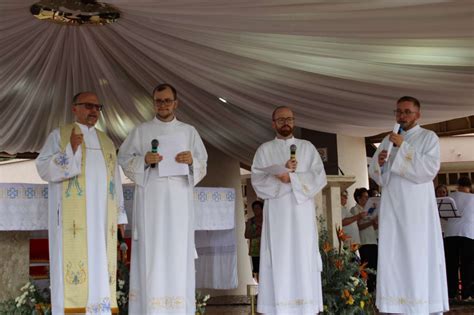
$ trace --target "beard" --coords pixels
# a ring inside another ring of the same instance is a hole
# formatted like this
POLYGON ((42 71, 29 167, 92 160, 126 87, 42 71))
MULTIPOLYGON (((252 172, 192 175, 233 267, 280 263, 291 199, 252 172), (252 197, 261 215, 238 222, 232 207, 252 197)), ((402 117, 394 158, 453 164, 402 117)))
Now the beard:
POLYGON ((415 126, 416 122, 417 121, 398 121, 398 123, 399 123, 402 130, 406 131, 410 129, 415 126))
POLYGON ((169 118, 174 116, 174 115, 173 111, 161 111, 163 112, 158 111, 156 114, 156 116, 158 119, 165 120, 169 119, 169 118))
POLYGON ((277 129, 278 134, 279 134, 284 137, 286 137, 290 136, 293 132, 293 127, 292 127, 288 125, 285 125, 277 129))

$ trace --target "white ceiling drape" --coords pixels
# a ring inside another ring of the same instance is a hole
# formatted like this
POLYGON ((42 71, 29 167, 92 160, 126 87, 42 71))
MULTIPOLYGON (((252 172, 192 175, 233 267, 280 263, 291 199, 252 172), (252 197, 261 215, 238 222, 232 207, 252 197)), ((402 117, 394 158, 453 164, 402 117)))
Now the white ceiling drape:
POLYGON ((403 95, 413 95, 422 101, 423 123, 430 123, 474 114, 474 1, 409 0, 349 1, 273 0, 171 0, 163 1, 141 0, 124 0, 108 1, 123 11, 118 23, 104 26, 66 26, 38 20, 28 12, 33 1, 17 0, 0 0, 0 151, 15 152, 38 151, 50 131, 61 124, 72 121, 71 100, 75 93, 86 90, 96 91, 106 107, 99 124, 119 144, 134 126, 153 117, 151 92, 156 83, 169 82, 176 86, 180 103, 178 118, 193 124, 208 143, 249 164, 258 145, 273 136, 270 114, 275 106, 288 105, 295 110, 298 126, 315 130, 359 136, 367 136, 391 129, 394 120, 392 112, 396 99, 403 95), (229 103, 219 102, 218 97, 224 97, 229 103))

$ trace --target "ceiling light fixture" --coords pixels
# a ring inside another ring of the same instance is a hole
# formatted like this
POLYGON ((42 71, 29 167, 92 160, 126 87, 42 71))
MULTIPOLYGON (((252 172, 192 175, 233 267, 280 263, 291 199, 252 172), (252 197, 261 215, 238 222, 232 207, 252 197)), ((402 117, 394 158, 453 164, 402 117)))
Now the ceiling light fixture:
POLYGON ((98 2, 94 0, 42 0, 30 6, 30 11, 32 15, 41 20, 45 20, 61 24, 70 25, 81 25, 85 24, 102 25, 113 23, 117 21, 120 17, 120 11, 113 6, 105 3, 98 2))

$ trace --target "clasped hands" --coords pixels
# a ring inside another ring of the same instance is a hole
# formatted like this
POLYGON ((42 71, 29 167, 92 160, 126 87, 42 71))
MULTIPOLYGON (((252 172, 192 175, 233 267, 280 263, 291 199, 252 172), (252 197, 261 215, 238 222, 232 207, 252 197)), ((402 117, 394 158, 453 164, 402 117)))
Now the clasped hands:
MULTIPOLYGON (((178 153, 175 158, 176 162, 185 164, 192 165, 193 161, 192 155, 191 151, 184 151, 179 153, 178 153)), ((145 162, 147 165, 156 164, 162 161, 163 160, 163 156, 158 153, 148 152, 147 152, 145 156, 145 162)))
MULTIPOLYGON (((290 159, 286 162, 285 167, 291 172, 295 172, 297 167, 297 163, 298 163, 296 159, 290 159)), ((291 181, 289 174, 289 172, 275 176, 283 183, 290 183, 291 181)))

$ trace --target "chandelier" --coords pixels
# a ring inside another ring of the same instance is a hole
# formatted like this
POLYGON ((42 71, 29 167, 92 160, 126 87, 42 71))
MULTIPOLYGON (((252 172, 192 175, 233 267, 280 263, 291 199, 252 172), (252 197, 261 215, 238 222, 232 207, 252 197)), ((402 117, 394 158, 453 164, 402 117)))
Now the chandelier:
POLYGON ((120 12, 118 9, 111 5, 93 0, 42 0, 30 6, 30 11, 32 15, 41 20, 46 20, 61 24, 72 25, 94 24, 99 25, 109 24, 117 21, 120 17, 120 12))

